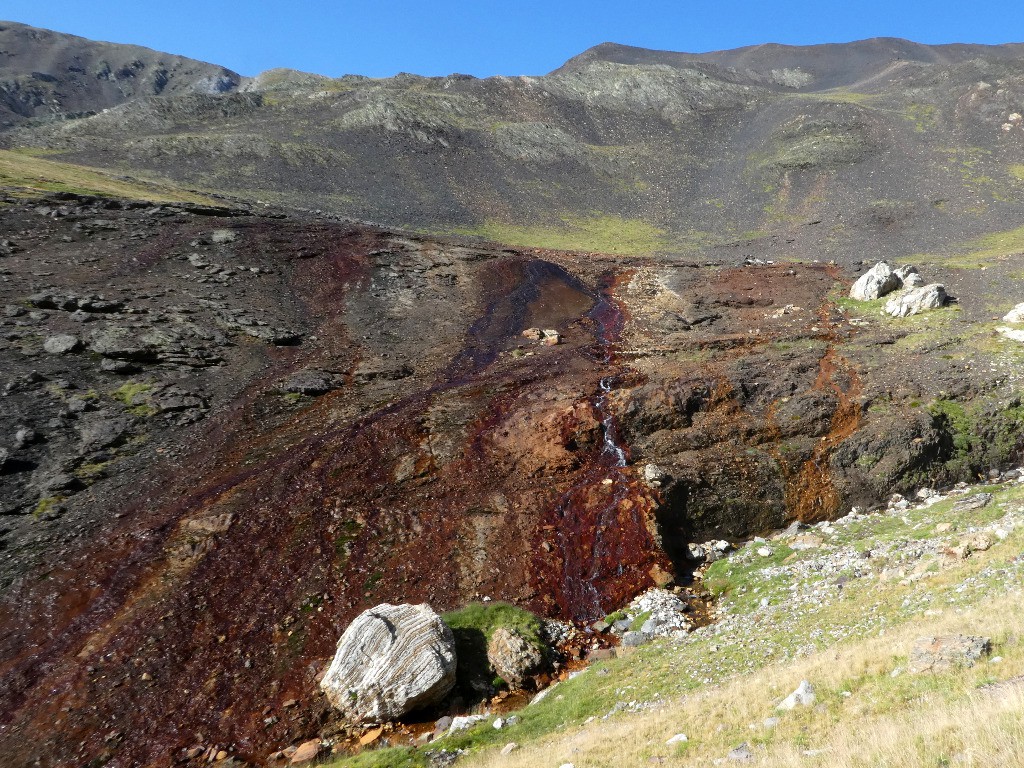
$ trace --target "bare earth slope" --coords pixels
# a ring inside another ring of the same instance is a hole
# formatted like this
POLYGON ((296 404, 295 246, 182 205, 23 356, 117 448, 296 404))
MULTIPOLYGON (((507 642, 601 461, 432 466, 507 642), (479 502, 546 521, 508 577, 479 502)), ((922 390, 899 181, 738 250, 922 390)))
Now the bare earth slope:
POLYGON ((141 204, 67 196, 40 201, 7 199, 0 213, 12 253, 2 258, 5 460, 0 472, 3 587, 0 738, 5 764, 75 764, 104 755, 126 764, 165 762, 196 741, 228 744, 248 759, 315 732, 324 706, 313 682, 343 628, 359 611, 382 601, 425 601, 447 609, 486 594, 556 616, 589 620, 614 609, 643 587, 688 574, 685 545, 712 536, 740 537, 802 519, 827 518, 849 503, 875 504, 893 490, 966 479, 1020 455, 1017 344, 993 337, 985 305, 998 305, 1010 265, 936 273, 970 303, 899 322, 842 306, 847 277, 825 265, 756 266, 622 258, 473 246, 306 218, 277 218, 224 208, 141 204), (519 335, 532 326, 558 329, 564 343, 549 348, 519 335), (610 434, 627 453, 626 467, 608 465, 603 447, 610 434), (661 488, 643 482, 648 462, 666 474, 661 488))
MULTIPOLYGON (((647 586, 688 580, 687 544, 717 537, 734 539, 883 502, 890 493, 969 480, 1021 459, 1021 347, 995 330, 1021 296, 1021 98, 1024 69, 1017 48, 925 47, 893 40, 820 49, 763 48, 691 57, 601 45, 545 78, 340 80, 276 71, 221 94, 193 87, 209 73, 199 68, 172 94, 129 89, 64 104, 60 120, 33 115, 0 135, 0 422, 0 765, 172 764, 194 743, 223 745, 248 762, 321 731, 328 715, 314 683, 342 630, 363 609, 387 600, 453 608, 487 595, 548 615, 585 621, 605 615, 647 586), (861 268, 880 255, 912 257, 928 281, 941 281, 959 302, 899 321, 844 297, 861 268), (548 347, 521 335, 527 328, 556 329, 562 342, 548 347)), ((61 46, 92 45, 47 33, 29 58, 42 62, 61 46)))

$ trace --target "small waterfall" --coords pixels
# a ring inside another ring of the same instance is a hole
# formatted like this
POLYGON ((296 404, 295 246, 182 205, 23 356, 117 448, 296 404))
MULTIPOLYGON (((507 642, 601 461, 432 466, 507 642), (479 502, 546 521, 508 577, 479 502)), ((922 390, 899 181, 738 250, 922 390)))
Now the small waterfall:
POLYGON ((562 496, 550 514, 562 566, 560 582, 546 585, 564 617, 584 621, 593 620, 620 606, 619 601, 649 584, 649 572, 656 547, 647 526, 648 492, 628 466, 629 456, 612 409, 613 393, 623 379, 615 360, 615 352, 625 320, 622 310, 610 297, 614 278, 610 277, 601 286, 594 308, 589 315, 597 324, 593 358, 601 367, 601 377, 591 403, 602 430, 601 443, 583 472, 562 496))

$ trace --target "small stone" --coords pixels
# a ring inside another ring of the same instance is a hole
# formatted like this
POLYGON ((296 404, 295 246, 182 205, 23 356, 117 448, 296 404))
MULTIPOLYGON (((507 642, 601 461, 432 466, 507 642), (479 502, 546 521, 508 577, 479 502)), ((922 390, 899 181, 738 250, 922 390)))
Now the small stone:
POLYGON ((221 750, 216 753, 215 758, 216 761, 221 761, 226 760, 229 755, 227 751, 221 750))
POLYGON ((542 332, 542 343, 545 345, 552 346, 560 344, 561 340, 561 335, 557 330, 551 329, 544 329, 542 332))
POLYGON ((983 508, 989 505, 993 499, 992 493, 979 493, 956 502, 953 508, 953 512, 958 512, 971 511, 983 508))
POLYGON ((967 548, 973 552, 977 552, 986 551, 994 545, 997 537, 990 531, 982 531, 969 536, 962 540, 960 546, 967 548))
POLYGON ((666 745, 671 745, 688 741, 688 737, 683 733, 679 733, 669 738, 666 742, 665 741, 666 745))
POLYGON ((316 758, 320 752, 322 744, 319 739, 312 739, 299 745, 295 752, 291 756, 290 765, 297 765, 310 762, 316 758))
POLYGON ((487 715, 466 715, 464 716, 457 716, 453 718, 447 732, 449 734, 468 729, 477 723, 487 719, 487 715))
POLYGON ((757 550, 757 554, 762 557, 769 557, 773 554, 773 550, 768 547, 762 547, 757 550))
POLYGON ((528 706, 532 706, 539 703, 549 696, 551 692, 559 685, 556 682, 555 684, 538 692, 531 700, 528 706))
POLYGON ((644 632, 632 631, 624 634, 621 641, 621 645, 624 647, 637 647, 645 644, 650 641, 650 636, 644 632))
POLYGON ((779 704, 775 709, 782 710, 791 710, 798 706, 810 706, 814 704, 816 697, 812 686, 808 681, 802 680, 796 689, 779 704))
POLYGON ((100 370, 104 372, 125 375, 136 373, 143 369, 137 364, 127 361, 108 358, 104 358, 100 364, 100 370))
POLYGON ((366 746, 375 742, 383 733, 383 726, 379 726, 364 733, 359 739, 360 746, 366 746))
POLYGON ((514 742, 510 742, 503 747, 500 751, 501 756, 506 756, 510 754, 520 746, 514 742))
POLYGON ((795 550, 805 550, 816 549, 822 546, 824 542, 823 537, 817 534, 809 533, 796 536, 790 541, 790 547, 795 550))
POLYGON ((219 229, 213 231, 211 234, 211 242, 215 244, 225 244, 234 242, 239 238, 235 231, 227 229, 219 229))
POLYGON ((852 286, 850 292, 850 298, 861 301, 869 301, 877 299, 897 289, 901 283, 900 279, 893 271, 887 262, 881 261, 860 277, 852 286))
POLYGON ((516 629, 499 626, 493 633, 487 647, 487 658, 496 673, 513 688, 523 688, 534 674, 538 673, 544 662, 543 649, 516 629))
POLYGON ((755 757, 745 742, 729 752, 727 758, 731 761, 748 763, 754 761, 755 757))
POLYGON ((657 464, 649 463, 644 466, 643 473, 643 477, 646 483, 653 486, 659 486, 670 477, 657 464))
POLYGON ((80 348, 81 344, 80 340, 75 336, 68 334, 60 334, 49 337, 44 341, 43 348, 47 353, 55 355, 63 355, 74 351, 80 348))

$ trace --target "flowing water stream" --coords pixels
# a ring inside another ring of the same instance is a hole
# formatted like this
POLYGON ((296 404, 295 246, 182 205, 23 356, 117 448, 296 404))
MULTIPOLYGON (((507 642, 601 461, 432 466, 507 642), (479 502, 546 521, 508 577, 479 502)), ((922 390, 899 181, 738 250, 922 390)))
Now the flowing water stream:
POLYGON ((649 490, 640 483, 630 467, 628 448, 623 441, 612 405, 615 391, 621 383, 624 371, 620 370, 615 358, 625 320, 622 310, 611 297, 615 278, 609 277, 601 282, 594 307, 588 315, 596 322, 596 343, 593 354, 603 373, 591 402, 594 413, 601 426, 601 444, 582 474, 557 502, 552 517, 562 568, 560 583, 551 585, 561 613, 564 617, 582 621, 594 620, 617 608, 637 591, 651 582, 648 572, 657 557, 657 549, 646 524, 646 513, 652 502, 649 490))

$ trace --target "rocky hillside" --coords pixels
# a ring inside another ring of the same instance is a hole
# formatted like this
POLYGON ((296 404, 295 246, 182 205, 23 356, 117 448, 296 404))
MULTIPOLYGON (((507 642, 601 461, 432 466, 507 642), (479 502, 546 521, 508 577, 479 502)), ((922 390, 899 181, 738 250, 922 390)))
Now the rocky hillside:
MULTIPOLYGON (((181 64, 158 96, 144 76, 161 54, 112 92, 91 73, 55 74, 61 120, 31 114, 0 134, 0 568, 0 765, 159 764, 213 758, 254 764, 338 726, 318 683, 345 628, 379 603, 428 603, 441 613, 490 599, 587 628, 652 586, 685 589, 711 545, 884 506, 892 493, 949 487, 1018 464, 1024 447, 1022 274, 1020 64, 1018 48, 940 47, 876 41, 819 49, 762 48, 693 57, 600 45, 545 78, 338 80, 278 71, 210 90, 206 65, 181 64), (66 100, 82 75, 85 112, 66 100)), ((6 23, 2 35, 40 35, 21 60, 62 62, 107 48, 6 23)))
POLYGON ((155 96, 187 98, 196 94, 217 94, 232 91, 240 84, 240 76, 221 67, 136 46, 103 43, 12 22, 0 21, 0 129, 87 117, 122 104, 155 96))
MULTIPOLYGON (((402 228, 472 234, 517 244, 632 253, 703 253, 720 248, 764 258, 815 258, 842 262, 928 253, 949 256, 980 250, 976 238, 998 232, 998 250, 1020 246, 1020 205, 1024 187, 1024 69, 1021 46, 925 46, 901 40, 881 39, 838 45, 806 47, 768 46, 695 56, 610 45, 596 46, 545 77, 463 77, 331 78, 283 70, 268 71, 223 94, 186 87, 86 118, 20 128, 0 137, 9 146, 36 147, 88 165, 171 178, 191 186, 282 204, 299 205, 402 228)), ((54 51, 67 44, 62 36, 49 36, 54 51)))

